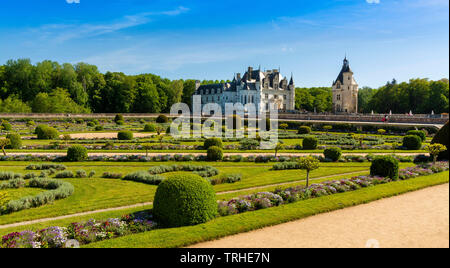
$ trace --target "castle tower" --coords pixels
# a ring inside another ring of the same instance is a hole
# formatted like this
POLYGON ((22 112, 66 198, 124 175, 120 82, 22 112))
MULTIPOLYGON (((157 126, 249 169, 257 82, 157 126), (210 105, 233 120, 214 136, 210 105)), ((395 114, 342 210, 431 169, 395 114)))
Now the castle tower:
POLYGON ((354 74, 350 68, 348 61, 346 57, 343 62, 343 66, 337 78, 333 83, 332 87, 333 99, 333 113, 358 113, 358 85, 355 80, 353 74, 354 74))

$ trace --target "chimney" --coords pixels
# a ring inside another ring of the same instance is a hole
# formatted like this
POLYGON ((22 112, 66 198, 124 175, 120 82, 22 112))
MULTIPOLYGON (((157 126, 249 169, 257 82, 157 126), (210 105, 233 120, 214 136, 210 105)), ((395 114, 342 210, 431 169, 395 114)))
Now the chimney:
POLYGON ((252 67, 248 67, 248 80, 251 80, 252 79, 252 75, 253 69, 252 67))
POLYGON ((237 73, 237 80, 240 81, 241 79, 241 74, 239 73, 237 73))
POLYGON ((279 73, 278 69, 274 69, 273 72, 274 73, 279 73))

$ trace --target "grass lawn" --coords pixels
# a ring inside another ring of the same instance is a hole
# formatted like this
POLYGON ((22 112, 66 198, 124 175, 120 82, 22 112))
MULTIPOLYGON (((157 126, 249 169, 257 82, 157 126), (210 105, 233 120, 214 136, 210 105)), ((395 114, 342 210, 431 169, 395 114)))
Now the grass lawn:
MULTIPOLYGON (((148 202, 152 202, 157 187, 136 182, 99 178, 104 171, 119 172, 124 174, 147 169, 151 166, 171 163, 136 163, 88 162, 86 163, 66 163, 68 170, 75 171, 81 168, 88 172, 94 170, 97 175, 91 179, 63 179, 75 186, 75 192, 72 196, 45 206, 25 210, 7 215, 0 216, 0 225, 43 218, 53 217, 101 209, 131 205, 148 202)), ((305 180, 306 172, 298 170, 270 171, 272 164, 238 163, 198 163, 191 164, 216 166, 220 172, 219 176, 232 173, 241 173, 243 177, 242 181, 232 184, 225 184, 213 186, 216 192, 233 191, 256 187, 305 180)), ((370 163, 322 163, 321 168, 311 173, 312 178, 337 175, 353 172, 368 172, 370 163)), ((0 162, 0 171, 11 171, 24 174, 33 173, 24 169, 31 162, 0 162)), ((412 166, 412 163, 402 163, 401 167, 412 166)), ((16 191, 29 191, 28 187, 16 191)))
POLYGON ((416 190, 435 185, 448 183, 449 179, 449 172, 443 172, 443 173, 420 177, 409 180, 396 182, 365 188, 355 191, 338 194, 302 201, 287 205, 224 217, 220 217, 207 223, 199 225, 179 228, 163 229, 159 229, 148 232, 137 234, 91 244, 84 246, 91 248, 130 248, 134 247, 141 248, 182 247, 201 242, 213 240, 223 237, 283 223, 322 213, 370 202, 383 198, 389 197, 416 190))

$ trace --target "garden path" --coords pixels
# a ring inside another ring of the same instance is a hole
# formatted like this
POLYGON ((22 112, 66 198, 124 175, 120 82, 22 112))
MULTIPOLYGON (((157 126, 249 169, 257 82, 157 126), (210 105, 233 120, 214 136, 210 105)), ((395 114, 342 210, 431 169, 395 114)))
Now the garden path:
POLYGON ((449 248, 449 184, 445 184, 402 195, 328 213, 321 214, 296 221, 228 237, 218 240, 194 245, 195 248, 340 248, 358 248, 371 247, 394 248, 449 248))

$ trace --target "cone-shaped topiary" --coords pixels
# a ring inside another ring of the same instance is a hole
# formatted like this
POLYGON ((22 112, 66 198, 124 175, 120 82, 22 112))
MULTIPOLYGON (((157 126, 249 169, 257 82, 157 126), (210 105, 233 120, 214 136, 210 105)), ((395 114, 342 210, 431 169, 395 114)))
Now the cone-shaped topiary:
POLYGON ((371 176, 378 176, 392 178, 390 179, 397 180, 399 177, 399 161, 395 158, 391 156, 382 156, 375 158, 372 162, 370 172, 371 176))
POLYGON ((439 159, 444 160, 444 159, 447 160, 449 159, 449 153, 448 148, 450 148, 449 145, 449 122, 447 122, 439 131, 434 137, 432 141, 432 144, 434 144, 438 143, 446 146, 447 148, 447 150, 439 154, 439 159))
POLYGON ((191 174, 174 175, 163 181, 158 187, 155 195, 153 212, 156 220, 160 225, 167 227, 175 227, 195 225, 207 222, 216 217, 218 208, 215 191, 210 183, 205 179, 197 175, 191 174))

